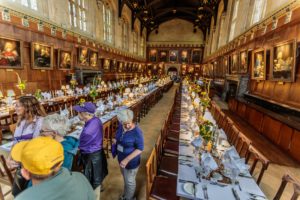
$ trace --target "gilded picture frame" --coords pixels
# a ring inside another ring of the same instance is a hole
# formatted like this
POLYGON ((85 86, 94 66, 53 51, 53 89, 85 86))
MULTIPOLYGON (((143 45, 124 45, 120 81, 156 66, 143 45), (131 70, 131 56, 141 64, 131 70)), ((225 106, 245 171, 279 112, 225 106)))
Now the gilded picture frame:
POLYGON ((53 70, 53 46, 38 42, 32 42, 31 45, 31 63, 32 69, 49 70, 53 70))

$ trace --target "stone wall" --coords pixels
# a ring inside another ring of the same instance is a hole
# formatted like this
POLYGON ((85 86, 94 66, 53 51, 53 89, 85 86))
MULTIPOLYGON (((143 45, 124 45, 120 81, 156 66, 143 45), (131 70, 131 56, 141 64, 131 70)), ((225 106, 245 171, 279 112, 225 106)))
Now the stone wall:
POLYGON ((179 42, 186 43, 192 43, 199 44, 197 45, 203 44, 203 34, 201 30, 197 30, 196 34, 192 31, 194 30, 193 24, 187 21, 180 19, 174 19, 172 20, 171 20, 161 24, 158 29, 158 34, 154 31, 151 32, 148 38, 148 42, 155 42, 170 43, 174 42, 175 43, 179 42))

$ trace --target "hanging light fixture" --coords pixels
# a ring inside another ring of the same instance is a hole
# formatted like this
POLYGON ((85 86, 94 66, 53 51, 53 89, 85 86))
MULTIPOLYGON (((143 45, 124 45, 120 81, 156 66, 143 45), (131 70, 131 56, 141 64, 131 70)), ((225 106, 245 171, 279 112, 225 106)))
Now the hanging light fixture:
POLYGON ((174 9, 172 10, 173 14, 176 14, 177 11, 178 10, 174 9))

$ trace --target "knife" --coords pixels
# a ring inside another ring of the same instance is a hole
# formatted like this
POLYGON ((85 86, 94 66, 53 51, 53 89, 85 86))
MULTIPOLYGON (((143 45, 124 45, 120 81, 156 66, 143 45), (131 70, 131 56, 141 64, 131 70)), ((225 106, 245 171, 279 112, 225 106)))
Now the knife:
POLYGON ((194 194, 195 200, 196 198, 196 184, 194 183, 193 182, 194 194))
POLYGON ((232 192, 236 200, 240 200, 240 196, 239 198, 237 191, 233 188, 232 187, 232 192))

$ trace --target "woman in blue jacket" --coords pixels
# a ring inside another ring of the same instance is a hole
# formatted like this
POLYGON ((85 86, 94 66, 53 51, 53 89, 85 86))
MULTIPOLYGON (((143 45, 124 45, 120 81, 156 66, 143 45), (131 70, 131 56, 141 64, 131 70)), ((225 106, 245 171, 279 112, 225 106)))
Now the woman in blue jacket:
POLYGON ((133 200, 135 192, 136 186, 136 176, 140 163, 141 158, 141 154, 144 149, 144 144, 143 133, 141 129, 137 125, 133 123, 133 113, 130 109, 126 109, 119 112, 117 116, 119 121, 119 126, 116 134, 116 138, 113 142, 117 147, 117 154, 121 172, 123 176, 124 182, 124 192, 120 199, 125 200, 133 200))

